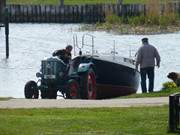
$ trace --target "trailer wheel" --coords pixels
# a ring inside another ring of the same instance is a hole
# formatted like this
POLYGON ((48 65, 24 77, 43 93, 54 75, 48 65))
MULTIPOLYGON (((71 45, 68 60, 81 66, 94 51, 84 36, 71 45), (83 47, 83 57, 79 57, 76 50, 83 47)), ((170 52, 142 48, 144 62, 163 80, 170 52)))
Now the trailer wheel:
POLYGON ((37 83, 34 81, 30 81, 26 83, 25 86, 24 90, 25 98, 30 99, 38 99, 39 95, 38 86, 37 88, 37 83))
POLYGON ((92 68, 88 70, 88 72, 83 75, 81 79, 82 79, 82 81, 81 86, 82 84, 81 97, 84 99, 95 99, 97 98, 96 89, 96 77, 95 73, 92 68))
POLYGON ((69 81, 68 84, 68 89, 67 98, 70 99, 75 99, 79 98, 79 83, 75 80, 73 79, 69 81))

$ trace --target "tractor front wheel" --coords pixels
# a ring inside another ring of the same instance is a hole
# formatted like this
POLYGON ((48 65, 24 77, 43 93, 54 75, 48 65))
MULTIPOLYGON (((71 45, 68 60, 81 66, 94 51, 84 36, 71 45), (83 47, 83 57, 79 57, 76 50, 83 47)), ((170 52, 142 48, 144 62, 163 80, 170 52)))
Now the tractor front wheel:
POLYGON ((30 81, 26 83, 25 86, 24 90, 25 98, 30 99, 38 99, 39 95, 38 87, 36 82, 34 81, 30 81))

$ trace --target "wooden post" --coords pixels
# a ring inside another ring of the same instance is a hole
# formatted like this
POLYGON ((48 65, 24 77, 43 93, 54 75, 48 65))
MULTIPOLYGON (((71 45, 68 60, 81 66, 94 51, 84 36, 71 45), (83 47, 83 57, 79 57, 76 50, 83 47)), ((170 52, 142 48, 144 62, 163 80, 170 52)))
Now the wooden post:
POLYGON ((3 14, 6 3, 6 0, 0 0, 0 22, 4 21, 3 20, 3 14))
POLYGON ((5 22, 4 20, 5 25, 5 29, 6 43, 6 58, 9 58, 9 17, 8 10, 9 9, 5 8, 4 15, 5 13, 4 18, 5 22))
POLYGON ((120 5, 122 5, 123 1, 124 0, 117 0, 117 4, 120 5))
POLYGON ((60 0, 60 6, 62 6, 63 8, 64 4, 64 0, 60 0))

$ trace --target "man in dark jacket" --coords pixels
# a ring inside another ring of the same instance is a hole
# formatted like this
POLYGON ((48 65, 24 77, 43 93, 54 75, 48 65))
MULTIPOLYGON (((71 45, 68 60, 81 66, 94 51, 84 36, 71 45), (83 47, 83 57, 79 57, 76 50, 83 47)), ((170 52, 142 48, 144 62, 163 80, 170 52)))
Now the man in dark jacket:
POLYGON ((62 60, 64 60, 62 61, 66 64, 69 64, 69 62, 71 59, 71 52, 73 48, 71 45, 67 45, 65 49, 57 50, 55 52, 54 51, 52 55, 55 56, 56 56, 62 60))
POLYGON ((142 92, 145 93, 147 92, 146 81, 146 76, 148 76, 149 82, 149 86, 148 90, 149 92, 153 92, 154 86, 154 73, 155 61, 156 59, 156 64, 158 67, 159 69, 160 65, 160 56, 157 50, 154 46, 150 45, 148 41, 148 38, 143 38, 142 41, 143 46, 140 47, 137 53, 136 65, 136 69, 138 69, 139 64, 140 66, 141 82, 141 84, 142 92))

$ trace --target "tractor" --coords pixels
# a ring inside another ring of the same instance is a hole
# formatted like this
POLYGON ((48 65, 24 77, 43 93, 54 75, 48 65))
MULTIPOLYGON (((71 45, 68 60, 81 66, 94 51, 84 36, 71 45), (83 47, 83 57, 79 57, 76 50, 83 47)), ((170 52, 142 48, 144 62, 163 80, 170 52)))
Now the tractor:
MULTIPOLYGON (((82 54, 80 50, 80 55, 74 58, 70 63, 71 64, 66 64, 60 59, 55 57, 51 57, 45 60, 41 60, 41 67, 40 72, 36 73, 36 77, 38 78, 38 82, 31 80, 26 83, 24 88, 24 92, 25 98, 30 99, 35 99, 39 98, 39 93, 41 93, 41 98, 44 99, 56 99, 58 95, 57 94, 59 91, 63 97, 69 99, 96 99, 96 81, 95 68, 93 63, 92 62, 92 56, 90 55, 86 55, 82 56, 82 54)), ((75 48, 77 46, 74 46, 74 50, 75 48)))

